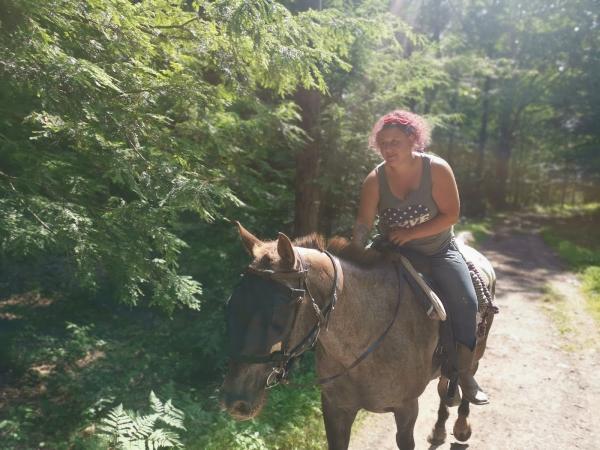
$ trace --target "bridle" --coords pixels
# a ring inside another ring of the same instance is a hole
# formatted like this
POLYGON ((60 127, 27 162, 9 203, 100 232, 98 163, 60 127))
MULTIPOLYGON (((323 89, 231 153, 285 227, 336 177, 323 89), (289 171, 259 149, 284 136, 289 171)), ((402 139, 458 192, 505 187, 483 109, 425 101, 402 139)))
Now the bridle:
POLYGON ((303 354, 315 347, 320 332, 323 327, 327 329, 331 315, 335 308, 337 302, 338 266, 333 255, 327 251, 323 251, 331 260, 334 270, 332 292, 328 295, 329 300, 324 308, 320 308, 309 288, 308 279, 308 268, 299 254, 300 270, 282 271, 263 270, 252 268, 247 268, 244 276, 256 276, 286 287, 289 291, 289 295, 296 297, 293 321, 291 326, 281 342, 281 349, 264 356, 246 355, 237 355, 234 359, 241 362, 252 363, 275 363, 267 378, 265 387, 269 389, 286 380, 293 362, 303 354), (316 323, 308 333, 297 345, 290 347, 290 337, 296 325, 300 307, 308 297, 311 306, 317 317, 316 323), (284 282, 297 283, 298 288, 289 288, 284 282))
MULTIPOLYGON (((334 269, 333 284, 328 302, 324 308, 320 308, 310 290, 308 283, 308 269, 299 254, 300 269, 291 271, 276 271, 247 268, 244 275, 260 277, 281 286, 285 286, 289 291, 290 296, 296 296, 294 315, 292 324, 281 343, 281 349, 264 356, 250 355, 236 355, 233 359, 237 361, 253 364, 262 363, 274 363, 266 381, 265 388, 270 389, 281 383, 287 382, 290 369, 294 361, 307 351, 311 350, 315 346, 322 328, 328 329, 329 320, 338 300, 337 288, 338 284, 338 264, 331 253, 324 251, 331 261, 334 269), (301 341, 291 349, 289 340, 297 320, 300 307, 307 296, 317 317, 315 325, 301 341), (297 281, 299 288, 289 288, 283 281, 297 281)), ((335 375, 318 379, 315 384, 326 384, 342 376, 360 363, 379 346, 396 320, 399 309, 400 299, 399 295, 392 320, 380 336, 350 365, 341 372, 335 375)), ((395 265, 398 277, 403 276, 403 272, 395 265)))

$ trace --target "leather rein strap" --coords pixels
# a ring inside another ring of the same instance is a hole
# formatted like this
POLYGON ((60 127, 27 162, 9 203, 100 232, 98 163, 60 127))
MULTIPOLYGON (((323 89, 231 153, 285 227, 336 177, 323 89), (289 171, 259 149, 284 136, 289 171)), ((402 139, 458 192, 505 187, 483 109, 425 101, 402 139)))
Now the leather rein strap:
MULTIPOLYGON (((377 349, 395 322, 397 317, 401 301, 401 297, 399 292, 393 317, 391 321, 384 331, 351 365, 347 367, 341 372, 335 375, 318 379, 315 384, 323 385, 331 382, 347 373, 361 362, 376 349, 377 349)), ((400 272, 398 264, 394 264, 399 280, 404 274, 400 272)))
POLYGON ((308 269, 305 269, 302 259, 300 259, 301 267, 299 273, 301 286, 304 287, 305 294, 297 305, 294 320, 290 332, 293 329, 297 319, 299 306, 307 293, 311 303, 311 305, 317 316, 317 322, 305 338, 290 351, 287 350, 287 339, 285 340, 283 349, 278 355, 274 355, 279 362, 279 366, 273 368, 266 381, 266 388, 269 389, 286 380, 288 374, 293 361, 315 346, 322 327, 323 325, 327 330, 331 314, 335 308, 337 301, 337 297, 338 271, 334 256, 327 251, 324 251, 331 261, 334 269, 334 273, 332 290, 330 296, 331 300, 323 310, 320 309, 313 296, 307 283, 308 269))
MULTIPOLYGON (((318 319, 317 323, 305 338, 290 352, 283 351, 281 361, 279 367, 274 367, 267 379, 266 388, 271 388, 282 382, 288 383, 287 378, 292 362, 308 350, 312 349, 316 344, 322 324, 327 328, 331 314, 335 308, 337 300, 337 266, 334 258, 329 252, 325 252, 332 262, 334 269, 334 276, 331 300, 324 310, 321 312, 308 287, 305 276, 303 283, 317 315, 318 319)), ((378 348, 396 321, 401 301, 401 297, 399 292, 392 320, 378 338, 351 364, 341 372, 331 376, 320 378, 313 383, 301 385, 324 385, 329 383, 348 373, 348 372, 359 364, 378 348)), ((399 281, 402 277, 406 278, 402 267, 397 264, 394 265, 397 275, 399 281)), ((302 273, 308 273, 302 266, 302 273)))

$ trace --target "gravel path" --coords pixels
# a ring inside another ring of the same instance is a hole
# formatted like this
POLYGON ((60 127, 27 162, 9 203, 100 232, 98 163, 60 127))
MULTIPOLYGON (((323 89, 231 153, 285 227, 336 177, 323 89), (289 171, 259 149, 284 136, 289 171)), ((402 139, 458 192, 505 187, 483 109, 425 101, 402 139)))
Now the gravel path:
MULTIPOLYGON (((477 378, 490 397, 490 405, 471 408, 470 420, 473 432, 472 437, 465 443, 458 442, 451 433, 458 409, 452 408, 446 427, 448 438, 442 446, 431 446, 426 439, 437 417, 438 397, 433 381, 420 399, 420 411, 415 430, 416 449, 463 449, 492 450, 600 449, 600 413, 597 408, 600 403, 600 336, 597 325, 585 314, 577 278, 566 270, 533 229, 527 226, 515 234, 514 224, 509 224, 479 248, 494 264, 498 275, 497 300, 501 312, 495 318, 485 355, 481 363, 477 378), (548 299, 548 284, 555 293, 553 302, 548 299), (552 316, 561 318, 558 323, 552 316)), ((369 414, 352 433, 350 450, 395 450, 395 426, 392 414, 369 414)))

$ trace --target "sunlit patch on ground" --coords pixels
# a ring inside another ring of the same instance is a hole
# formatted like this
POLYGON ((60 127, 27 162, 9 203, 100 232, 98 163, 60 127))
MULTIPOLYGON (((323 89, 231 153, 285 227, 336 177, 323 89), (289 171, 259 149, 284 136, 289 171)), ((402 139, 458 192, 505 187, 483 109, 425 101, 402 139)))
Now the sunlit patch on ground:
POLYGON ((91 350, 87 352, 87 353, 84 357, 79 359, 75 361, 75 365, 80 369, 82 369, 93 363, 99 359, 104 358, 106 355, 104 351, 96 349, 91 350))
POLYGON ((21 294, 13 295, 4 300, 0 300, 0 320, 4 320, 8 321, 24 319, 21 313, 20 315, 21 310, 25 308, 29 309, 34 308, 44 308, 53 304, 54 300, 43 296, 37 292, 28 292, 21 294))

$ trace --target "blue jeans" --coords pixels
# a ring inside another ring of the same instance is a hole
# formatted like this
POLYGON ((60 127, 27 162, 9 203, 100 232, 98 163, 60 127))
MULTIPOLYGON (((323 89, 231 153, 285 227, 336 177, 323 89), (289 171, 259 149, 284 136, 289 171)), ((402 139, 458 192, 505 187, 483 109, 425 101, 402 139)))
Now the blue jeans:
POLYGON ((478 301, 471 277, 466 262, 453 240, 448 247, 429 257, 432 270, 431 275, 439 289, 437 293, 450 316, 455 340, 473 350, 476 342, 476 316, 478 309, 478 301))
POLYGON ((454 239, 447 245, 434 254, 423 255, 416 250, 399 247, 380 236, 374 240, 372 246, 381 251, 389 251, 402 253, 410 259, 426 259, 431 267, 431 275, 436 285, 435 290, 442 302, 450 318, 455 341, 459 342, 472 350, 476 343, 476 316, 478 309, 478 301, 471 277, 466 262, 456 246, 454 239))

